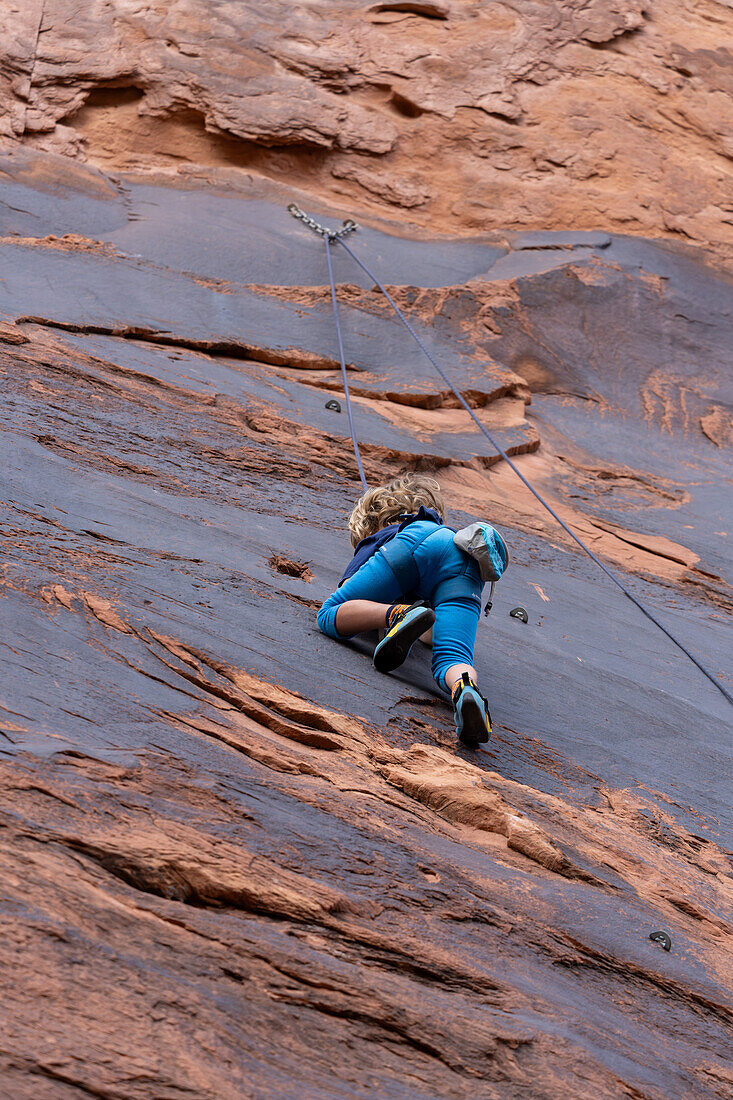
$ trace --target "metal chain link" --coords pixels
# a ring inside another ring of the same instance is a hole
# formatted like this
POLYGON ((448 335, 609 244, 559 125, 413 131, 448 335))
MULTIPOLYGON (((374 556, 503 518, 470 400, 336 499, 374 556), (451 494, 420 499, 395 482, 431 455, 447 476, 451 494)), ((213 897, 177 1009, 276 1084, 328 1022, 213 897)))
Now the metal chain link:
POLYGON ((358 228, 358 224, 351 219, 347 219, 343 222, 341 230, 333 230, 320 224, 311 217, 294 203, 290 203, 287 207, 288 212, 295 218, 302 221, 311 229, 319 235, 323 237, 327 237, 331 240, 337 240, 344 237, 358 228))

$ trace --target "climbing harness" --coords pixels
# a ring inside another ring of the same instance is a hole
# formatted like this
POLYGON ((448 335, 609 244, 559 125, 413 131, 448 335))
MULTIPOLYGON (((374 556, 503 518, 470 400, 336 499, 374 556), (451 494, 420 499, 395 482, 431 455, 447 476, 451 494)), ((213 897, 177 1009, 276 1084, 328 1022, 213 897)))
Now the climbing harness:
POLYGON ((598 557, 533 486, 491 434, 433 356, 378 277, 363 263, 346 242, 346 236, 357 229, 358 225, 351 219, 344 220, 341 230, 332 230, 315 221, 293 202, 287 208, 290 214, 304 223, 324 239, 345 397, 356 461, 363 488, 368 489, 354 428, 347 379, 330 248, 333 242, 339 243, 383 295, 428 360, 491 445, 538 501, 572 539, 642 613, 664 633, 696 666, 733 706, 733 694, 724 685, 654 614, 598 557))
MULTIPOLYGON (((394 574, 403 595, 411 594, 419 585, 419 573, 415 558, 415 552, 436 530, 432 529, 425 532, 409 546, 396 538, 385 543, 378 552, 394 574)), ((431 602, 434 607, 450 599, 465 598, 478 602, 480 609, 480 598, 472 591, 476 582, 471 577, 472 565, 459 566, 456 572, 439 582, 432 593, 431 602)))

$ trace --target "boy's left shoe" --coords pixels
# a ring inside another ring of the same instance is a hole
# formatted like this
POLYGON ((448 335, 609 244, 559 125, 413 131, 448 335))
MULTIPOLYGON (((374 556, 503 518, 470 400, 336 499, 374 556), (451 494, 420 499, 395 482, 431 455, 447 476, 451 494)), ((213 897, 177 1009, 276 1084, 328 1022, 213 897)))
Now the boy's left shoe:
POLYGON ((395 605, 390 609, 386 635, 374 650, 373 663, 376 670, 383 673, 388 673, 399 667, 406 659, 413 644, 435 623, 435 612, 421 602, 410 605, 395 605))
POLYGON ((481 695, 475 682, 464 672, 460 680, 455 684, 452 695, 458 738, 467 747, 475 751, 479 744, 488 742, 492 733, 491 715, 485 698, 481 695))

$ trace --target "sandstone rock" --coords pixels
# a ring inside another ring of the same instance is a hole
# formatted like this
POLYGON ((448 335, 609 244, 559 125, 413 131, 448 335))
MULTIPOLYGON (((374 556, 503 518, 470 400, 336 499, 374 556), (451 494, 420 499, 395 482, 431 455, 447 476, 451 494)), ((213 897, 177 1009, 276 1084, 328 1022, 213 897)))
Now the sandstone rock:
POLYGON ((271 179, 303 183, 354 213, 409 216, 415 224, 443 231, 531 228, 599 228, 695 241, 729 258, 732 243, 727 204, 731 187, 729 54, 723 45, 726 10, 657 0, 652 11, 639 0, 582 4, 567 0, 544 4, 388 4, 299 9, 284 19, 277 6, 221 3, 201 14, 195 4, 174 3, 161 15, 155 6, 117 0, 80 9, 73 0, 49 0, 24 7, 22 18, 9 18, 3 39, 7 78, 1 89, 6 137, 115 168, 230 166, 271 179))
POLYGON ((0 739, 0 923, 5 1016, 0 1034, 0 1091, 16 1100, 308 1097, 618 1097, 719 1100, 730 1081, 721 1058, 730 1034, 730 713, 724 697, 584 557, 501 459, 341 248, 333 251, 356 428, 370 484, 408 468, 438 475, 456 527, 482 515, 503 527, 513 560, 478 636, 476 665, 494 715, 494 740, 470 756, 456 745, 449 703, 430 680, 430 651, 418 645, 396 675, 376 677, 365 639, 341 646, 319 635, 314 615, 351 553, 343 524, 359 487, 346 416, 325 405, 343 394, 322 243, 283 209, 293 197, 329 225, 357 215, 356 251, 373 266, 486 429, 560 514, 724 681, 729 674, 730 533, 721 492, 729 473, 731 282, 715 265, 728 255, 729 131, 725 8, 659 2, 447 4, 439 0, 281 9, 268 4, 36 1, 0 15, 2 42, 0 365, 3 452, 0 739), (673 938, 669 955, 647 938, 660 926, 673 938), (506 614, 518 602, 529 610, 526 625, 506 614))

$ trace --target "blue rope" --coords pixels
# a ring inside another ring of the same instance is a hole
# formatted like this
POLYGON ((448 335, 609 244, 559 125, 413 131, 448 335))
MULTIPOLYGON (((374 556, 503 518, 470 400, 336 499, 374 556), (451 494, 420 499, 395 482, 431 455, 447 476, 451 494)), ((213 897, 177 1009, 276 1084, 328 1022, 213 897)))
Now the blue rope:
POLYGON ((353 447, 359 474, 363 489, 367 490, 368 486, 361 459, 359 447, 356 436, 346 369, 335 285, 330 247, 331 235, 326 232, 324 239, 330 284, 331 296, 338 343, 340 362, 346 406, 353 447))
MULTIPOLYGON (((342 237, 337 237, 338 241, 372 282, 382 293, 429 361, 462 405, 482 433, 539 502, 566 532, 626 596, 633 603, 685 654, 724 696, 729 703, 733 704, 733 695, 702 663, 626 586, 571 529, 552 507, 532 485, 479 419, 458 390, 430 353, 423 342, 382 283, 356 255, 342 237)), ((335 310, 335 291, 331 269, 328 237, 326 237, 326 250, 329 257, 329 271, 335 310)), ((360 469, 361 465, 352 426, 352 436, 360 469)), ((341 350, 341 360, 345 383, 345 369, 341 350)), ((339 330, 339 346, 341 339, 339 330)))

